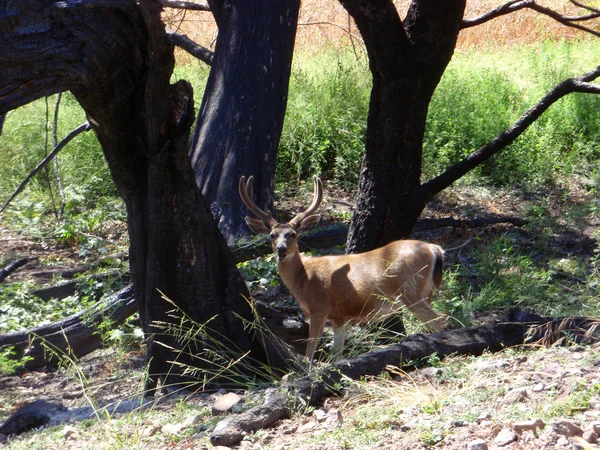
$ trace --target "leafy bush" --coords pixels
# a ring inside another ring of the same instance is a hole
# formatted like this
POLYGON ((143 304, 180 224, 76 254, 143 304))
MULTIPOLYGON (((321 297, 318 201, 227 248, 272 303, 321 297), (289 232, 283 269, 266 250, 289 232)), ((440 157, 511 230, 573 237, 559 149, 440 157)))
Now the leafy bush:
POLYGON ((343 186, 353 186, 357 183, 364 147, 370 78, 365 61, 359 60, 350 55, 330 53, 324 53, 313 56, 309 59, 298 57, 294 65, 290 83, 287 112, 278 157, 277 175, 281 179, 292 181, 306 178, 316 173, 343 186))

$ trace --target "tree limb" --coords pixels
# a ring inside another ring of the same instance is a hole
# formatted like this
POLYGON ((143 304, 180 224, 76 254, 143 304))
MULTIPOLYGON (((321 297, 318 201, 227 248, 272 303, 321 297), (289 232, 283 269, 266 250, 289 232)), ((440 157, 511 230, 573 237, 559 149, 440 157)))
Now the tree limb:
POLYGON ((461 25, 461 29, 463 29, 479 25, 491 20, 514 12, 523 9, 528 8, 547 16, 566 26, 572 27, 600 37, 600 32, 576 23, 593 19, 600 17, 600 11, 594 9, 578 3, 572 0, 572 3, 582 8, 592 11, 591 14, 580 16, 565 16, 547 7, 537 4, 535 0, 513 0, 502 5, 474 19, 464 19, 461 25))
POLYGON ((37 167, 32 170, 28 176, 24 179, 16 190, 6 202, 0 210, 0 213, 3 212, 8 205, 24 188, 27 184, 47 163, 53 159, 55 155, 71 141, 75 137, 83 132, 88 131, 92 128, 88 121, 70 132, 44 159, 37 167))
POLYGON ((18 260, 10 264, 0 271, 0 282, 3 282, 7 277, 26 264, 30 261, 38 258, 25 258, 18 260))
POLYGON ((122 323, 138 309, 133 293, 133 287, 129 285, 106 300, 99 302, 91 308, 73 315, 59 322, 24 331, 0 335, 0 349, 13 347, 16 358, 29 357, 24 367, 29 369, 59 363, 53 355, 47 353, 47 347, 51 348, 55 356, 59 352, 77 357, 81 357, 103 346, 102 338, 98 332, 99 324, 108 322, 113 328, 122 323))
POLYGON ((429 198, 446 188, 467 173, 509 145, 543 114, 550 106, 563 97, 574 92, 600 94, 600 85, 590 82, 600 76, 600 65, 593 70, 583 75, 565 80, 546 93, 535 105, 528 110, 511 126, 495 138, 472 153, 464 159, 451 167, 438 176, 423 184, 422 187, 429 198))
POLYGON ((186 35, 174 32, 166 32, 174 45, 182 49, 205 63, 210 66, 213 60, 214 54, 211 50, 198 44, 191 39, 186 35))
POLYGON ((198 3, 189 1, 169 0, 159 0, 163 7, 177 9, 181 9, 197 11, 212 11, 208 3, 198 3))

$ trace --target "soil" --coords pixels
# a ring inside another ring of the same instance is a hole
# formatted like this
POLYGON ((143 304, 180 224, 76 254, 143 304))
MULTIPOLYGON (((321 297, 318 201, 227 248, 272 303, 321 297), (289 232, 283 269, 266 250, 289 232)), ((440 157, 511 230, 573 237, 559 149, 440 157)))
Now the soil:
MULTIPOLYGON (((572 418, 579 423, 581 432, 587 431, 600 421, 600 351, 595 346, 514 349, 478 358, 450 358, 442 362, 431 360, 431 367, 409 373, 394 371, 382 377, 351 384, 343 397, 327 399, 323 406, 313 411, 299 407, 293 418, 282 421, 273 427, 248 436, 238 447, 246 449, 328 449, 359 448, 403 449, 430 448, 464 449, 481 439, 490 448, 526 449, 557 448, 598 448, 561 430, 569 427, 556 419, 572 418), (526 421, 538 419, 538 429, 519 431, 526 421), (515 442, 502 443, 504 437, 515 442)), ((140 398, 143 375, 143 349, 130 350, 104 349, 84 357, 77 366, 63 367, 57 370, 29 372, 0 378, 0 420, 4 420, 21 406, 40 398, 61 403, 70 410, 88 407, 90 402, 102 406, 126 399, 140 398)), ((127 448, 210 448, 209 433, 216 420, 188 421, 207 409, 222 392, 184 396, 166 395, 141 423, 136 445, 127 448), (163 411, 162 421, 176 421, 178 433, 173 433, 152 414, 163 411), (188 405, 187 416, 181 412, 182 399, 188 405)), ((426 217, 443 217, 460 210, 465 217, 503 215, 527 217, 526 203, 536 198, 525 199, 521 193, 455 188, 432 203, 425 213, 426 217)), ((87 260, 78 255, 76 246, 54 246, 46 241, 19 234, 0 224, 0 253, 6 261, 27 256, 39 258, 9 277, 6 282, 35 279, 41 268, 72 267, 87 260)), ((575 187, 566 193, 546 193, 547 212, 556 227, 555 238, 549 245, 555 250, 567 254, 590 255, 597 246, 594 233, 599 223, 593 214, 574 220, 564 211, 588 195, 575 187)), ((78 427, 75 432, 62 426, 58 428, 59 438, 35 445, 37 430, 10 439, 4 444, 8 448, 124 448, 107 442, 102 433, 78 427)), ((498 225, 479 230, 449 229, 427 231, 418 237, 439 243, 447 248, 461 244, 471 237, 505 233, 512 225, 498 225)), ((323 208, 325 221, 334 222, 346 217, 352 207, 351 194, 328 190, 323 208)), ((279 205, 288 215, 306 201, 301 200, 279 205)), ((258 402, 256 393, 242 392, 247 405, 258 402)), ((523 230, 519 243, 527 246, 528 236, 523 230)), ((132 433, 131 428, 117 429, 114 433, 132 433)), ((113 413, 110 421, 127 414, 113 413)), ((283 295, 276 287, 274 297, 283 295)))

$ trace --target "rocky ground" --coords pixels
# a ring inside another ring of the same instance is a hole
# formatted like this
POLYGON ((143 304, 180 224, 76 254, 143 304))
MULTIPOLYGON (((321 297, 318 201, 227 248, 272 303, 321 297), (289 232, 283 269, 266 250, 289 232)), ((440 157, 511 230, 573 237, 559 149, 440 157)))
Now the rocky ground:
MULTIPOLYGON (((421 370, 405 372, 392 368, 380 377, 348 382, 343 396, 328 399, 316 409, 297 404, 290 418, 248 436, 236 447, 243 449, 408 449, 433 448, 456 449, 570 449, 598 448, 596 442, 600 420, 600 350, 595 346, 572 345, 547 348, 534 346, 475 357, 452 357, 442 361, 432 357, 421 370)), ((165 395, 156 402, 141 406, 141 387, 143 383, 143 349, 113 348, 95 352, 78 362, 68 361, 59 370, 30 372, 19 375, 0 377, 0 422, 24 405, 41 398, 58 405, 51 417, 55 422, 72 413, 71 422, 44 426, 16 437, 0 437, 6 449, 56 449, 117 448, 174 449, 211 448, 210 433, 222 417, 214 403, 231 399, 226 392, 165 395)), ((433 202, 427 212, 428 217, 441 217, 450 209, 472 217, 498 214, 523 216, 523 200, 510 194, 457 189, 446 195, 442 202, 433 202)), ((47 262, 53 258, 65 266, 83 263, 69 248, 49 248, 47 242, 25 239, 2 227, 0 231, 0 252, 17 256, 39 252, 47 262)), ((589 251, 581 243, 593 236, 598 222, 574 220, 580 225, 576 232, 561 233, 553 242, 576 252, 589 251)), ((241 397, 228 414, 239 412, 262 402, 263 389, 236 392, 241 397)), ((324 204, 325 219, 335 220, 352 206, 349 199, 335 194, 336 199, 324 204)), ((435 236, 447 248, 464 240, 460 231, 435 236)), ((569 220, 560 207, 565 197, 558 197, 548 212, 552 218, 569 220)), ((31 271, 41 269, 34 263, 30 271, 18 271, 12 279, 31 279, 31 271)), ((293 211, 300 203, 287 206, 293 211)))
MULTIPOLYGON (((291 418, 280 422, 271 428, 247 436, 237 449, 403 449, 428 448, 461 449, 578 449, 595 448, 600 428, 600 352, 597 347, 576 345, 568 347, 509 349, 497 354, 478 357, 453 357, 443 361, 431 360, 427 368, 407 373, 392 369, 389 373, 378 378, 349 383, 344 397, 329 398, 318 409, 308 409, 298 405, 291 418)), ((0 379, 2 416, 28 402, 42 398, 79 413, 73 422, 26 433, 18 437, 3 438, 6 448, 80 449, 85 448, 129 448, 173 449, 212 448, 209 439, 211 431, 223 413, 216 410, 222 402, 228 414, 241 411, 262 401, 260 391, 238 391, 239 397, 224 392, 165 396, 156 404, 139 409, 142 358, 138 353, 118 354, 111 350, 102 350, 83 359, 80 372, 66 367, 53 372, 34 372, 0 379), (115 403, 125 400, 120 412, 103 413, 99 406, 115 403)))

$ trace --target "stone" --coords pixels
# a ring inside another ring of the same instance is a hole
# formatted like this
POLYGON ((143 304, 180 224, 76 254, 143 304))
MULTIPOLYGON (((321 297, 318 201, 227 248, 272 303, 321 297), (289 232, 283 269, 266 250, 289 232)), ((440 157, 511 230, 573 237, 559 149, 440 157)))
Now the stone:
POLYGON ((161 431, 163 434, 172 435, 176 435, 180 433, 186 426, 182 423, 177 423, 179 424, 166 424, 161 427, 161 431))
POLYGON ((595 432, 600 436, 600 422, 594 422, 590 424, 590 429, 594 431, 595 432))
POLYGON ((64 427, 63 431, 63 435, 64 439, 75 440, 79 437, 79 431, 74 427, 70 425, 68 425, 64 427))
POLYGON ((528 396, 527 392, 525 388, 519 388, 508 391, 502 400, 502 404, 512 404, 523 401, 528 396))
POLYGON ((582 438, 586 441, 590 443, 595 444, 598 442, 598 435, 595 431, 591 430, 590 430, 583 432, 582 438))
POLYGON ((501 447, 506 446, 518 440, 517 434, 513 431, 507 428, 503 428, 498 434, 494 440, 495 444, 501 447))
POLYGON ((520 434, 524 431, 531 431, 537 433, 537 429, 542 429, 546 426, 542 419, 533 419, 525 421, 517 422, 512 425, 512 428, 516 433, 520 434))
POLYGON ((472 441, 467 444, 467 449, 470 450, 488 450, 488 446, 485 440, 481 439, 477 439, 472 441))
POLYGON ((583 432, 578 423, 572 420, 568 419, 555 419, 550 422, 550 425, 555 433, 567 437, 582 436, 583 432))
POLYGON ((433 378, 441 376, 443 372, 441 368, 433 367, 426 367, 428 368, 423 368, 420 372, 424 377, 429 378, 433 378))
POLYGON ((224 414, 230 411, 236 405, 242 400, 241 396, 233 392, 229 392, 224 394, 217 398, 213 404, 212 409, 212 413, 214 416, 224 414))

